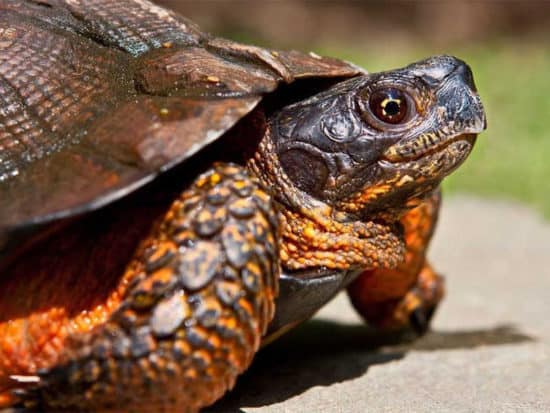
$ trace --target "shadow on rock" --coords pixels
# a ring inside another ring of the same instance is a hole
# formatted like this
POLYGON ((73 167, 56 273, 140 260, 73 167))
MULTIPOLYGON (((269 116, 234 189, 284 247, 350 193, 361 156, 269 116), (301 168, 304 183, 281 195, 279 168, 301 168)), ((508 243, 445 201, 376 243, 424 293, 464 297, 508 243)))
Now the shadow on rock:
POLYGON ((262 350, 257 356, 251 367, 238 381, 234 390, 212 407, 206 410, 207 413, 242 413, 241 407, 260 407, 280 402, 297 395, 315 386, 325 386, 353 379, 364 375, 370 366, 387 363, 401 359, 409 351, 430 351, 475 348, 481 346, 491 346, 534 341, 534 339, 520 332, 512 326, 503 325, 488 329, 457 331, 431 331, 420 339, 412 340, 413 336, 409 334, 382 334, 359 324, 348 325, 321 319, 316 319, 305 323, 262 350))
POLYGON ((501 325, 493 328, 485 329, 458 331, 432 331, 428 333, 423 337, 413 342, 402 345, 394 346, 395 350, 399 349, 417 351, 451 350, 456 349, 469 349, 484 346, 492 346, 536 341, 536 339, 521 332, 511 325, 501 325))

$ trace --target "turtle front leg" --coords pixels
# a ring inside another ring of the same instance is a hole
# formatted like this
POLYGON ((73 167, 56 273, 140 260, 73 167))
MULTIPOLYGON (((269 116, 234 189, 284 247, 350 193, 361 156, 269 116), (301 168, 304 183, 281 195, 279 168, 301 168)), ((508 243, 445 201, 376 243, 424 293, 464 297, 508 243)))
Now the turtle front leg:
POLYGON ((60 362, 55 366, 39 374, 40 382, 36 387, 20 391, 24 403, 46 409, 78 411, 89 410, 100 412, 139 412, 166 411, 193 412, 214 402, 233 386, 237 376, 249 366, 269 322, 274 314, 274 300, 277 294, 280 269, 278 254, 278 219, 270 197, 243 168, 232 165, 216 165, 214 169, 202 175, 178 198, 137 251, 121 282, 122 298, 120 305, 105 322, 86 334, 70 336, 60 362))
POLYGON ((382 268, 365 271, 348 287, 348 293, 353 305, 369 324, 384 329, 399 329, 405 327, 411 327, 419 334, 426 332, 433 314, 444 293, 444 279, 433 271, 426 259, 426 253, 437 219, 440 202, 440 196, 439 191, 405 215, 401 220, 405 231, 406 253, 404 262, 394 269, 386 269, 382 268))

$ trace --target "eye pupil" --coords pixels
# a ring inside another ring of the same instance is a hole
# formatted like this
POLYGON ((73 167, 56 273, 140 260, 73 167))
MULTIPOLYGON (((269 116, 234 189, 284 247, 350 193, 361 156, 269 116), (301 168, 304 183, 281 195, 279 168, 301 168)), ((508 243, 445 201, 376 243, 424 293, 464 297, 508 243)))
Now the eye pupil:
POLYGON ((386 103, 383 108, 384 112, 389 116, 394 116, 400 113, 400 102, 395 100, 391 100, 386 103))
POLYGON ((385 88, 383 89, 375 90, 371 95, 369 99, 369 109, 375 116, 377 118, 383 122, 391 124, 397 124, 402 123, 408 119, 409 110, 408 105, 408 100, 403 91, 393 88, 385 88))

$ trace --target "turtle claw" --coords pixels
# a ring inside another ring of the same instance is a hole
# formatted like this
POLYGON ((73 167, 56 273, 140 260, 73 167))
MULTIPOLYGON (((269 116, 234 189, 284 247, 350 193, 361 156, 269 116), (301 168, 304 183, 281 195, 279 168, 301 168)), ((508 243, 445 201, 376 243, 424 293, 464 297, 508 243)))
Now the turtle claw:
MULTIPOLYGON (((426 263, 417 277, 416 283, 401 298, 391 298, 379 301, 373 300, 368 287, 372 286, 369 282, 369 277, 373 277, 372 273, 366 273, 358 278, 348 289, 349 294, 352 304, 368 323, 374 327, 389 331, 402 331, 407 334, 411 333, 416 337, 424 335, 429 329, 431 320, 444 294, 444 279, 432 270, 426 263)), ((393 274, 382 271, 374 275, 393 274)), ((403 277, 408 276, 404 272, 403 277)))
MULTIPOLYGON (((14 401, 23 409, 21 410, 14 410, 13 412, 27 412, 29 408, 33 408, 38 405, 39 397, 39 393, 36 386, 40 386, 41 382, 41 378, 38 376, 21 376, 13 375, 9 378, 16 382, 19 387, 14 388, 9 392, 14 401)), ((9 409, 8 412, 11 412, 9 409)))
POLYGON ((426 307, 420 306, 411 312, 409 316, 409 325, 412 330, 419 336, 424 335, 430 328, 430 323, 433 316, 438 306, 436 305, 430 307, 426 307))
POLYGON ((22 384, 36 383, 40 382, 40 377, 36 375, 11 375, 10 378, 12 380, 22 384))

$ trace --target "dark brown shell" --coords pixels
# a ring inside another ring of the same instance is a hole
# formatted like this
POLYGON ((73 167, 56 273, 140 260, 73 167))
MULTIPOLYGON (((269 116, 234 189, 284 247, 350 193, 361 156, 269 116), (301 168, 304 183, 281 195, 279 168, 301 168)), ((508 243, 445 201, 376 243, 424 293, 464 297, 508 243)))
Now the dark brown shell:
POLYGON ((281 83, 308 77, 343 77, 356 75, 361 70, 342 61, 294 52, 276 52, 211 37, 200 32, 194 24, 176 14, 144 0, 42 0, 38 1, 0 0, 0 256, 7 251, 7 243, 36 225, 98 208, 135 190, 165 170, 189 157, 220 136, 257 105, 264 95, 273 91, 281 83))

